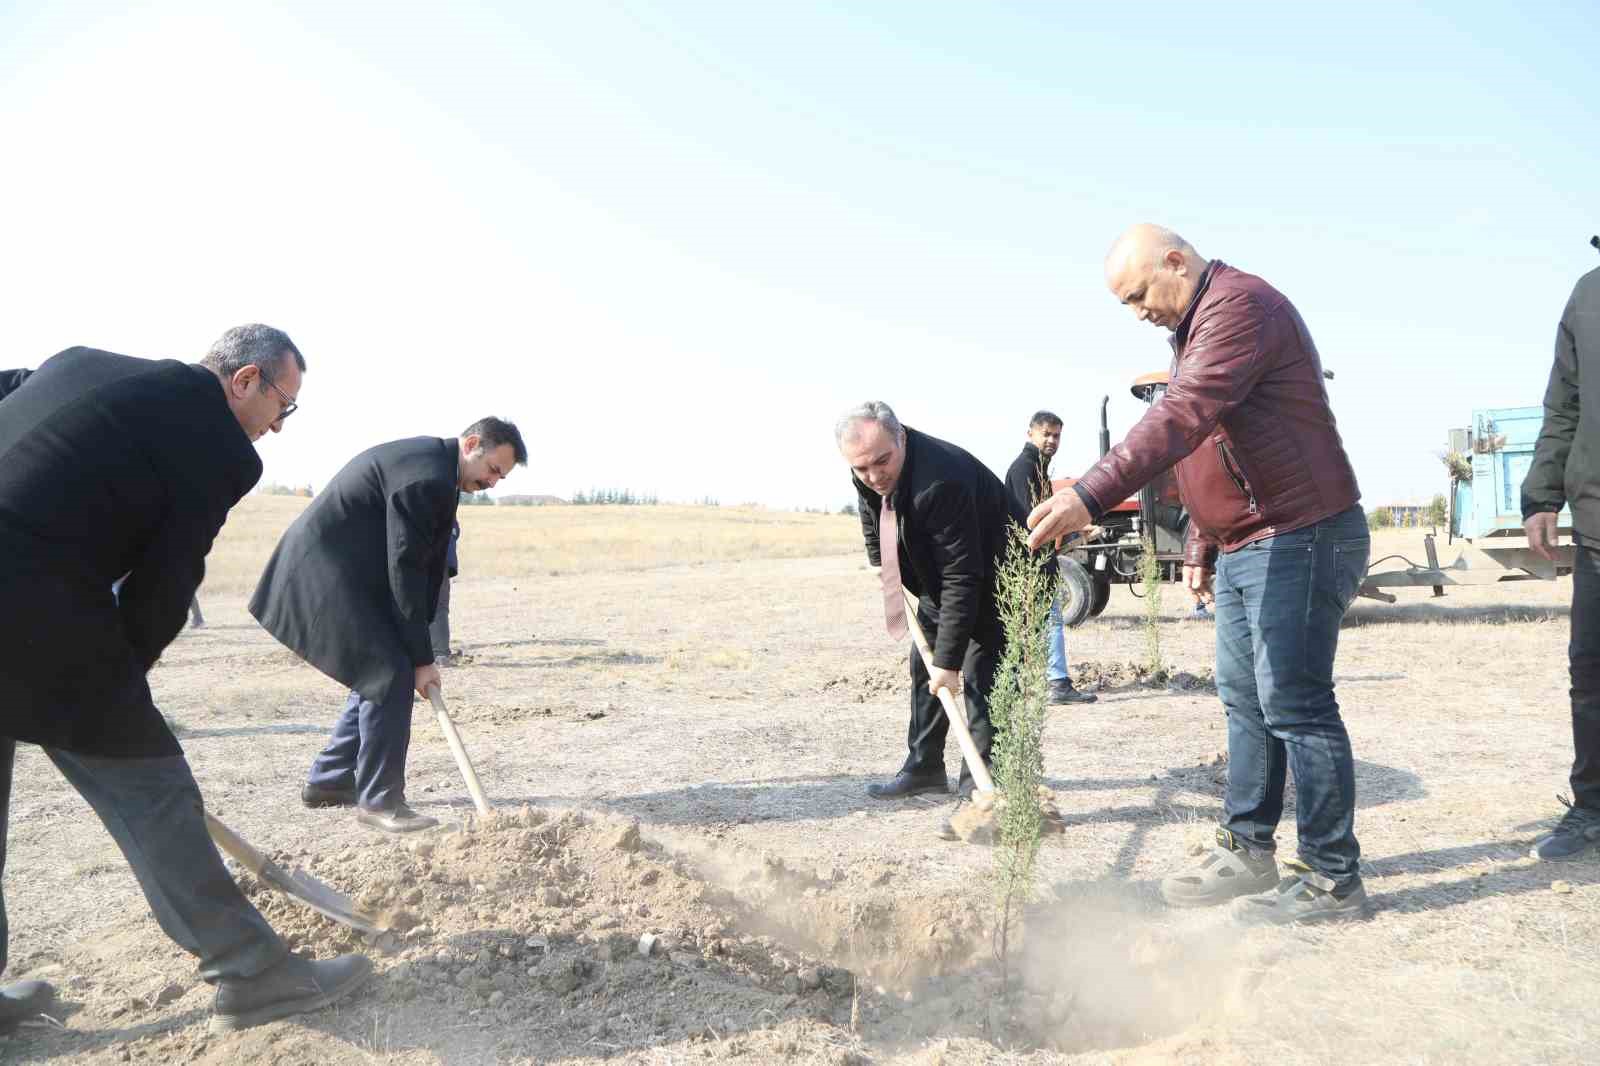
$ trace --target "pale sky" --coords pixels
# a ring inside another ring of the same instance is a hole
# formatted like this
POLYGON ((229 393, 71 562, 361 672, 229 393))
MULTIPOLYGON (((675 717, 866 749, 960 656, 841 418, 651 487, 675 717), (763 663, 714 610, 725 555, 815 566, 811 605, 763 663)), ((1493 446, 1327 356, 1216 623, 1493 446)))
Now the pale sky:
POLYGON ((1048 406, 1067 420, 1057 476, 1081 473, 1094 458, 1099 396, 1109 393, 1114 440, 1140 415, 1127 383, 1166 364, 1165 332, 1139 323, 1104 290, 1100 258, 1125 225, 1146 219, 1177 228, 1203 252, 1265 277, 1299 306, 1331 370, 1333 404, 1369 505, 1442 491, 1444 434, 1477 408, 1540 403, 1558 315, 1577 277, 1600 264, 1586 239, 1600 228, 1600 27, 1593 4, 1285 4, 867 3, 40 4, 0 1, 0 367, 31 366, 71 344, 194 361, 227 326, 260 320, 287 330, 309 359, 300 413, 261 446, 268 481, 321 484, 359 449, 397 436, 452 434, 483 413, 517 420, 533 454, 500 491, 567 494, 596 486, 780 506, 838 506, 852 495, 831 435, 836 414, 862 399, 887 399, 907 423, 967 447, 1001 474, 1021 445, 1029 413, 1048 406))

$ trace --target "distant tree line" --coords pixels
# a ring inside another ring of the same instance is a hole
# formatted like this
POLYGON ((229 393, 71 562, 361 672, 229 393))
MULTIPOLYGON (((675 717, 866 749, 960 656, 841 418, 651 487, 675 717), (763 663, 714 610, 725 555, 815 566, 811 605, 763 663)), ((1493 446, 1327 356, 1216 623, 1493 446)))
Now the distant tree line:
POLYGON ((283 485, 275 482, 271 482, 260 486, 258 490, 260 494, 276 496, 288 496, 310 498, 313 494, 312 485, 293 486, 283 485))
POLYGON ((632 506, 653 506, 659 504, 659 497, 654 493, 636 493, 630 489, 604 489, 596 488, 588 492, 580 491, 574 493, 571 501, 572 505, 609 505, 632 506))

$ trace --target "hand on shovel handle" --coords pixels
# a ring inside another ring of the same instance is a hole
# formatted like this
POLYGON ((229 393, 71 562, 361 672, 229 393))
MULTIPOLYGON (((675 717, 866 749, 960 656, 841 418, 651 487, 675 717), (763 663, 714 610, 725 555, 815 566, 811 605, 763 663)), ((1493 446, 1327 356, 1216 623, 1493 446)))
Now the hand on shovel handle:
POLYGON ((425 698, 429 698, 429 688, 441 686, 442 680, 439 667, 436 663, 429 663, 414 668, 414 688, 417 693, 425 698))

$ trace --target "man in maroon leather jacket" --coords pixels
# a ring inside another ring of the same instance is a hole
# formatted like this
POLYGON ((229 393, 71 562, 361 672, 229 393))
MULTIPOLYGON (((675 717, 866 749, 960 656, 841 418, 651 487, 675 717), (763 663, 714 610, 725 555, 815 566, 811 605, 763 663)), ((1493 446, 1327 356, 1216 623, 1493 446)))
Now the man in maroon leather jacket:
POLYGON ((1364 577, 1370 542, 1354 473, 1343 448, 1326 393, 1320 360, 1306 325, 1292 304, 1264 280, 1198 254, 1182 237, 1160 227, 1140 224, 1121 236, 1106 260, 1109 289, 1135 316, 1172 332, 1171 386, 1126 437, 1072 487, 1036 508, 1029 520, 1034 546, 1090 525, 1112 506, 1175 464, 1179 491, 1192 517, 1185 553, 1184 582, 1199 595, 1216 590, 1218 691, 1229 717, 1229 785, 1217 845, 1196 867, 1165 879, 1162 895, 1174 906, 1199 906, 1251 895, 1241 914, 1274 922, 1318 921, 1363 915, 1367 908, 1353 826, 1355 787, 1350 743, 1334 695, 1332 673, 1340 620, 1364 577), (1296 780, 1299 859, 1280 883, 1273 852, 1288 766, 1296 780))

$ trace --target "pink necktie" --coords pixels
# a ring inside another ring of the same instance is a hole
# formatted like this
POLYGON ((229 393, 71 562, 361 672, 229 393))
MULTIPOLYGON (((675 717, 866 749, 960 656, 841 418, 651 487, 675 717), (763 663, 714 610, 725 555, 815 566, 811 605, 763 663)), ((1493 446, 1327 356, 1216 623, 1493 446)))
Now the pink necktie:
POLYGON ((884 495, 880 517, 879 534, 881 565, 880 574, 883 591, 886 622, 889 635, 896 640, 903 640, 908 633, 898 559, 898 531, 890 497, 884 495))

